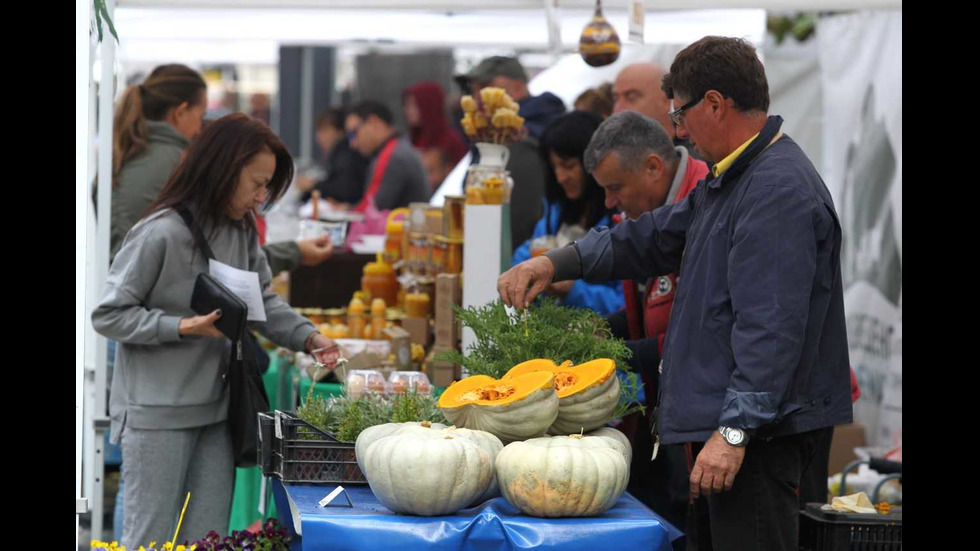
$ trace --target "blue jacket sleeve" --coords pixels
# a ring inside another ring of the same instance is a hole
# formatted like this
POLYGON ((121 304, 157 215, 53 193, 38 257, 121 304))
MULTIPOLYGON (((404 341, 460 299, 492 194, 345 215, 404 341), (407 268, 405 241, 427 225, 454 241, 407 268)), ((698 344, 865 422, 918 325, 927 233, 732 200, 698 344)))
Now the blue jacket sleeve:
POLYGON ((563 304, 583 308, 589 308, 604 316, 614 313, 624 307, 624 298, 621 283, 617 281, 590 284, 578 279, 573 285, 569 293, 563 300, 563 304))
POLYGON ((530 244, 533 239, 541 236, 546 235, 547 219, 551 214, 551 210, 546 203, 544 214, 535 227, 531 238, 523 243, 518 249, 514 251, 512 259, 512 266, 516 265, 531 258, 530 251, 530 244))
POLYGON ((595 228, 575 244, 581 260, 582 279, 591 282, 599 282, 614 279, 641 279, 671 273, 678 270, 685 245, 687 231, 693 217, 697 197, 703 188, 703 183, 682 201, 642 214, 636 221, 626 221, 612 228, 595 228))
MULTIPOLYGON (((817 262, 818 241, 828 238, 834 226, 829 213, 813 198, 792 185, 786 185, 785 177, 770 174, 764 185, 747 182, 750 187, 734 213, 727 274, 734 317, 731 342, 735 364, 720 414, 719 425, 754 430, 778 420, 782 403, 792 381, 802 353, 817 262)), ((764 177, 758 173, 753 179, 764 177)))

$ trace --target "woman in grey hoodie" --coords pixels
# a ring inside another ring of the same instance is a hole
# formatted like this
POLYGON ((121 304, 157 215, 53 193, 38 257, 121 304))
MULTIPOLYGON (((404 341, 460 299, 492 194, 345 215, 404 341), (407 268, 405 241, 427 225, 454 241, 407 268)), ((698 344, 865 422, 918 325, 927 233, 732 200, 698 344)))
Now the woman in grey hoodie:
POLYGON ((182 533, 189 540, 202 538, 208 530, 226 531, 233 489, 234 467, 227 418, 229 394, 220 374, 229 359, 230 343, 214 326, 220 311, 198 316, 190 308, 190 300, 197 274, 210 270, 208 260, 195 246, 192 231, 176 211, 186 207, 220 263, 258 274, 267 322, 249 324, 279 345, 298 351, 327 347, 333 344, 268 288, 272 275, 259 245, 252 211, 281 197, 292 179, 293 161, 282 143, 267 126, 242 114, 232 114, 210 124, 193 144, 158 198, 126 236, 112 264, 101 299, 92 317, 96 331, 119 342, 110 402, 111 440, 122 442, 126 481, 123 544, 131 548, 153 541, 167 541, 186 491, 193 493, 182 533))

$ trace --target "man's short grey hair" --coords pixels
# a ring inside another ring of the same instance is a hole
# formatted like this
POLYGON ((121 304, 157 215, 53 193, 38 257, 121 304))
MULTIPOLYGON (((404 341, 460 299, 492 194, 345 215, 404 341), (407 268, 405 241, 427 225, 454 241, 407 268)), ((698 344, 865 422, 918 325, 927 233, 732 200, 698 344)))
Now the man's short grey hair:
POLYGON ((584 168, 591 174, 605 157, 614 152, 618 154, 621 170, 633 172, 642 168, 647 157, 651 154, 657 155, 669 165, 675 165, 679 158, 671 139, 659 122, 634 111, 624 111, 611 116, 601 124, 592 137, 584 154, 584 168))

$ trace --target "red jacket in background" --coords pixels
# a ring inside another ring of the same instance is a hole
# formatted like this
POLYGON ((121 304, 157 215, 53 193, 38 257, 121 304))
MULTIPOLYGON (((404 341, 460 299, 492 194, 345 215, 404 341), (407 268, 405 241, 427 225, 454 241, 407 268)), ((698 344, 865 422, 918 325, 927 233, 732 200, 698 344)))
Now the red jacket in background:
POLYGON ((409 135, 413 146, 420 150, 437 148, 442 151, 447 162, 451 165, 455 165, 467 152, 466 146, 461 136, 447 122, 445 99, 445 93, 441 85, 435 82, 426 81, 418 83, 405 89, 404 96, 413 96, 418 106, 420 114, 420 125, 409 129, 409 135))
MULTIPOLYGON (((642 307, 637 300, 637 282, 630 280, 623 281, 627 316, 631 339, 635 340, 647 337, 661 339, 660 346, 662 351, 662 339, 666 331, 677 284, 677 273, 666 275, 649 280, 642 307), (642 325, 639 319, 642 311, 642 325)), ((679 190, 674 202, 680 201, 689 194, 708 173, 708 167, 704 162, 689 156, 686 171, 679 190)))

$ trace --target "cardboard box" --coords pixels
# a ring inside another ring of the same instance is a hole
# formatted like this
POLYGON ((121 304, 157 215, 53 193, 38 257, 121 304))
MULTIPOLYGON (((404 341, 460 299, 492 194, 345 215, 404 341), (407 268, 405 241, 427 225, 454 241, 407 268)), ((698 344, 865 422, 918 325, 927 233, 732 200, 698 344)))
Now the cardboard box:
POLYGON ((448 387, 452 382, 460 379, 460 365, 455 363, 436 360, 436 356, 443 352, 452 348, 434 346, 432 350, 427 357, 426 362, 426 373, 433 385, 437 387, 448 387))
POLYGON ((422 345, 424 347, 428 347, 431 337, 430 318, 405 317, 401 326, 409 333, 410 343, 422 345))
POLYGON ((411 354, 411 337, 407 330, 401 327, 397 327, 386 328, 383 332, 386 339, 391 342, 391 351, 395 356, 395 362, 400 370, 408 369, 412 367, 411 354))
POLYGON ((452 306, 461 304, 461 288, 458 274, 441 274, 437 276, 436 285, 435 326, 435 340, 436 346, 457 348, 459 340, 459 326, 452 306))
POLYGON ((853 452, 855 447, 867 446, 866 429, 862 424, 852 423, 853 424, 841 425, 835 427, 830 453, 830 457, 828 467, 828 474, 832 476, 841 472, 846 465, 859 458, 853 452))

